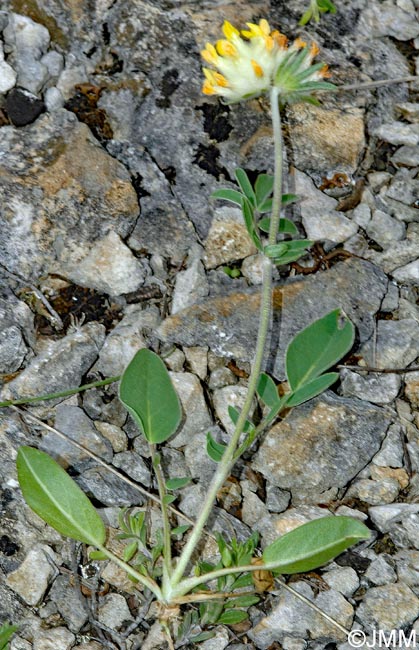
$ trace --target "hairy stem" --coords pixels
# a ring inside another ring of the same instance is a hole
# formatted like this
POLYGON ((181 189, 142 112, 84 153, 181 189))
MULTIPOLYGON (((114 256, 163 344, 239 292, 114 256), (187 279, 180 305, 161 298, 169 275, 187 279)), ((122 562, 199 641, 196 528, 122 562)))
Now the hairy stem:
MULTIPOLYGON (((207 497, 187 543, 184 548, 172 576, 169 592, 163 595, 170 601, 173 592, 182 579, 194 551, 200 539, 202 532, 210 514, 218 492, 228 476, 235 461, 235 453, 247 418, 250 412, 255 394, 263 361, 270 322, 272 295, 272 263, 268 257, 264 256, 263 261, 263 279, 260 309, 260 316, 254 363, 249 379, 246 398, 235 428, 234 432, 215 473, 208 490, 207 497)), ((276 243, 279 224, 282 193, 282 138, 280 116, 278 102, 278 91, 275 87, 271 89, 271 100, 272 120, 274 136, 275 176, 273 204, 268 241, 270 245, 276 243)))
POLYGON ((164 576, 164 581, 170 578, 172 571, 171 540, 171 534, 168 511, 168 505, 165 498, 167 495, 160 457, 156 452, 156 445, 150 444, 153 468, 156 476, 161 506, 161 510, 163 526, 163 534, 164 548, 163 552, 164 576))
POLYGON ((31 397, 25 397, 13 400, 8 400, 0 403, 0 408, 20 405, 39 402, 73 395, 86 390, 107 385, 119 381, 122 376, 114 376, 108 378, 80 386, 80 387, 70 389, 54 393, 31 397))

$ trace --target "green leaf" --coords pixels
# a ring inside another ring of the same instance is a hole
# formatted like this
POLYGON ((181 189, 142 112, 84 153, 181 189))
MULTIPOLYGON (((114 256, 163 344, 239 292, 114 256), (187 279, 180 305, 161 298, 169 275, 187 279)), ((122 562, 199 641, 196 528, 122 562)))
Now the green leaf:
POLYGON ((232 590, 235 590, 254 585, 253 584, 253 580, 252 577, 250 573, 245 573, 243 574, 242 574, 236 579, 232 585, 232 590))
MULTIPOLYGON (((234 425, 236 425, 240 415, 240 411, 235 407, 230 405, 228 407, 228 413, 234 425)), ((247 419, 246 420, 243 429, 243 433, 247 433, 251 431, 255 428, 253 423, 247 419)))
POLYGON ((209 432, 207 434, 207 446, 206 448, 208 456, 215 462, 220 462, 227 447, 226 445, 216 442, 213 438, 209 432))
POLYGON ((166 482, 166 489, 172 491, 170 490, 175 490, 183 488, 191 482, 191 477, 181 477, 177 478, 169 479, 166 482))
POLYGON ((300 20, 299 23, 300 26, 303 26, 307 24, 310 20, 312 16, 312 12, 311 9, 308 9, 303 15, 300 20))
POLYGON ((176 495, 172 495, 168 494, 163 497, 163 503, 166 505, 168 505, 177 499, 176 495))
POLYGON ((339 361, 352 347, 354 339, 354 327, 347 317, 343 315, 340 309, 336 309, 325 316, 315 321, 295 336, 289 345, 286 352, 286 369, 288 382, 293 393, 306 384, 310 382, 339 361))
POLYGON ((282 204, 283 206, 291 204, 298 201, 299 200, 299 196, 294 194, 283 194, 282 197, 282 204))
POLYGON ((352 545, 362 540, 369 538, 370 532, 364 524, 355 518, 342 516, 330 516, 311 521, 284 535, 264 549, 263 556, 264 562, 272 568, 283 574, 291 574, 309 571, 319 567, 331 560, 352 545))
POLYGON ((204 641, 212 638, 216 635, 214 631, 206 631, 208 632, 203 632, 194 636, 191 636, 189 640, 192 643, 196 643, 204 641))
POLYGON ((10 625, 7 623, 3 623, 0 628, 0 650, 8 650, 8 643, 14 633, 18 630, 18 626, 14 625, 10 625))
POLYGON ((235 171, 235 175, 238 183, 243 193, 247 198, 250 202, 254 208, 256 204, 256 197, 252 186, 245 170, 238 167, 235 171))
POLYGON ((253 605, 258 603, 261 599, 259 597, 252 594, 242 596, 232 599, 228 601, 228 607, 245 607, 247 608, 253 605))
MULTIPOLYGON (((289 219, 281 218, 279 221, 278 233, 296 235, 298 235, 298 229, 293 222, 289 219)), ((271 220, 268 216, 260 220, 257 225, 259 229, 265 232, 269 233, 271 220)))
POLYGON ((284 254, 288 251, 288 244, 285 242, 281 242, 283 243, 279 243, 265 246, 264 248, 264 252, 267 257, 272 258, 277 258, 284 254))
POLYGON ((339 377, 338 373, 333 372, 331 373, 324 374, 299 388, 299 389, 292 393, 286 404, 289 407, 294 407, 320 394, 336 382, 339 377))
POLYGON ((134 556, 138 550, 138 546, 136 541, 132 541, 128 546, 126 546, 123 552, 123 559, 125 562, 129 562, 134 556))
POLYGON ((168 372, 162 360, 153 352, 145 348, 140 350, 136 354, 124 372, 122 378, 119 391, 120 399, 137 423, 140 429, 148 441, 153 444, 165 442, 179 427, 182 415, 179 399, 174 389, 168 372))
POLYGON ((225 188, 226 189, 221 189, 214 191, 211 195, 212 199, 213 198, 219 199, 231 202, 239 206, 241 206, 243 198, 243 194, 238 191, 233 189, 229 189, 225 188))
POLYGON ((278 393, 277 387, 275 383, 270 376, 263 372, 262 372, 259 377, 257 388, 257 392, 259 396, 265 404, 271 408, 273 408, 277 406, 280 400, 278 393))
POLYGON ((19 448, 17 459, 17 469, 20 486, 25 500, 31 509, 37 514, 48 524, 63 535, 93 546, 101 546, 105 543, 106 533, 104 523, 87 497, 71 477, 48 454, 31 447, 24 446, 19 448))
POLYGON ((247 612, 242 610, 225 610, 217 620, 217 624, 232 625, 237 624, 245 620, 247 620, 248 616, 247 612))
POLYGON ((186 524, 177 527, 171 530, 171 535, 174 536, 183 535, 191 526, 191 524, 186 524))
POLYGON ((262 250, 262 245, 258 234, 256 228, 254 213, 253 208, 248 199, 244 199, 242 203, 242 212, 244 221, 249 235, 258 250, 262 250))
POLYGON ((274 180, 274 176, 267 174, 261 174, 257 177, 254 188, 256 197, 256 204, 259 211, 260 207, 264 203, 273 192, 274 180))
POLYGON ((107 555, 104 552, 96 550, 93 550, 89 552, 89 559, 93 561, 102 561, 107 560, 109 559, 107 555))

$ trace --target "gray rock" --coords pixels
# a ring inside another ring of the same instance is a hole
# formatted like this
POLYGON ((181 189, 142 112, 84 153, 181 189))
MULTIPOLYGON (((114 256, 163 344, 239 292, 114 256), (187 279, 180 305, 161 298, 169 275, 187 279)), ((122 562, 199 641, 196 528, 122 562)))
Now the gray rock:
POLYGON ((116 453, 126 451, 128 446, 128 440, 126 435, 124 431, 119 427, 113 424, 106 422, 95 421, 94 424, 96 428, 102 436, 106 438, 111 443, 113 451, 116 453))
POLYGON ((419 280, 419 259, 418 259, 410 263, 395 269, 392 274, 395 279, 402 283, 408 283, 413 282, 417 283, 419 280))
POLYGON ((266 489, 266 505, 269 511, 275 513, 280 513, 286 510, 289 504, 290 500, 290 494, 286 491, 272 485, 268 482, 266 489))
MULTIPOLYGON (((213 394, 213 402, 216 415, 222 424, 226 432, 230 435, 234 433, 235 426, 228 412, 229 406, 234 407, 240 411, 243 406, 247 393, 247 387, 240 385, 235 385, 231 386, 225 386, 222 388, 216 389, 213 394)), ((256 406, 254 401, 248 419, 251 420, 253 412, 256 406)))
POLYGON ((364 24, 367 26, 370 37, 377 38, 383 36, 390 36, 401 41, 406 41, 419 35, 419 25, 416 19, 415 13, 408 12, 398 6, 391 0, 385 0, 379 3, 374 0, 370 0, 368 6, 363 15, 364 24))
POLYGON ((129 485, 120 478, 109 472, 106 468, 99 466, 85 471, 76 481, 85 492, 107 506, 117 506, 121 507, 126 506, 143 505, 144 498, 140 492, 129 485))
POLYGON ((192 347, 185 347, 184 352, 186 360, 190 367, 191 371, 195 374, 202 380, 206 378, 208 371, 208 348, 197 346, 192 347))
POLYGON ((371 238, 385 248, 391 246, 394 241, 399 241, 405 238, 406 228, 405 224, 392 217, 386 213, 380 210, 375 210, 371 219, 366 226, 366 231, 371 238))
POLYGON ((416 201, 419 197, 419 180, 412 178, 412 170, 402 169, 397 174, 392 181, 389 188, 385 193, 385 198, 390 198, 408 205, 410 205, 416 201))
POLYGON ((406 549, 399 551, 393 556, 393 560, 396 562, 397 574, 399 581, 406 584, 410 587, 414 589, 419 586, 419 552, 414 550, 406 549))
POLYGON ((102 603, 98 606, 98 618, 101 623, 112 629, 117 630, 121 628, 124 623, 133 621, 132 616, 125 599, 121 594, 112 593, 105 596, 102 603))
POLYGON ((175 347, 171 353, 165 357, 165 363, 169 369, 175 372, 182 372, 184 367, 186 357, 182 350, 175 347))
POLYGON ((385 533, 389 531, 394 524, 402 521, 411 514, 415 514, 419 513, 419 504, 401 503, 394 503, 396 504, 383 505, 370 507, 368 511, 369 516, 374 524, 381 532, 385 533))
POLYGON ((18 327, 12 325, 0 331, 0 369, 4 374, 12 373, 19 369, 28 351, 22 332, 18 327))
POLYGON ((64 66, 64 59, 63 55, 58 52, 54 50, 50 50, 40 58, 40 63, 47 67, 49 77, 55 80, 58 78, 64 66))
MULTIPOLYGON (((275 600, 271 614, 261 619, 258 623, 248 634, 261 650, 265 650, 275 641, 281 640, 283 635, 295 635, 305 638, 309 629, 311 639, 333 640, 346 638, 345 634, 337 629, 315 611, 288 592, 284 592, 275 600)), ((353 608, 340 593, 332 590, 320 592, 315 599, 308 584, 301 582, 293 583, 293 588, 298 591, 346 628, 350 628, 353 618, 353 608)))
POLYGON ((415 145, 404 145, 398 149, 392 157, 392 162, 396 165, 401 165, 411 167, 415 167, 419 166, 419 146, 415 145))
POLYGON ((327 393, 293 410, 285 419, 270 430, 262 442, 254 458, 254 468, 261 472, 272 484, 292 492, 294 502, 316 503, 319 493, 334 487, 343 487, 364 467, 378 450, 389 423, 386 415, 380 409, 362 401, 336 397, 332 394, 327 393))
POLYGON ((48 546, 38 545, 31 549, 22 563, 17 569, 9 574, 6 579, 7 586, 14 590, 29 606, 36 606, 41 602, 56 571, 53 564, 54 560, 54 555, 52 551, 48 546))
POLYGON ((352 212, 352 217, 353 221, 361 227, 364 228, 367 226, 371 219, 371 210, 367 203, 360 203, 352 212))
MULTIPOLYGON (((379 266, 387 273, 393 273, 397 269, 412 262, 417 260, 418 256, 419 236, 419 224, 415 223, 409 223, 406 234, 406 239, 396 243, 389 249, 381 253, 374 251, 368 252, 368 258, 379 266)), ((411 269, 414 273, 415 266, 411 269)), ((417 217, 417 211, 415 213, 417 217)))
MULTIPOLYGON (((335 266, 328 271, 303 279, 296 279, 288 284, 274 288, 273 297, 275 322, 281 317, 280 341, 272 340, 271 347, 275 354, 279 345, 278 357, 275 364, 275 376, 283 377, 283 353, 292 337, 310 322, 336 308, 341 307, 357 327, 360 340, 365 341, 372 335, 374 324, 374 314, 380 307, 387 285, 387 278, 381 270, 367 262, 354 258, 335 266)), ((189 346, 206 344, 217 356, 226 356, 241 361, 248 361, 253 358, 254 348, 248 343, 255 340, 259 314, 260 296, 258 291, 253 289, 233 292, 225 295, 207 299, 205 304, 196 305, 165 319, 157 331, 157 336, 166 342, 189 346)))
POLYGON ((380 451, 374 456, 373 461, 378 466, 398 468, 403 467, 404 450, 403 448, 400 425, 396 424, 392 424, 389 428, 386 436, 382 444, 380 451))
POLYGON ((305 230, 308 238, 315 240, 330 240, 336 243, 342 242, 355 234, 358 229, 356 224, 342 214, 336 211, 337 200, 324 194, 316 188, 309 176, 297 170, 295 179, 296 187, 296 192, 302 197, 301 208, 301 214, 305 230))
POLYGON ((48 71, 47 67, 34 58, 33 53, 29 50, 24 50, 18 52, 13 58, 13 64, 17 74, 17 85, 22 88, 35 95, 39 93, 45 84, 48 78, 48 71))
POLYGON ((400 390, 401 382, 400 376, 396 374, 360 374, 344 369, 340 369, 341 379, 341 392, 344 397, 357 397, 376 404, 387 404, 393 401, 397 396, 400 390))
POLYGON ((237 379, 233 372, 229 368, 226 367, 216 368, 211 372, 208 384, 209 389, 214 391, 221 388, 234 385, 237 383, 237 379))
POLYGON ((144 279, 142 266, 122 240, 128 236, 138 216, 138 201, 127 170, 100 147, 86 125, 79 122, 74 114, 62 109, 42 116, 24 130, 6 125, 2 130, 2 155, 0 161, 0 200, 7 208, 0 218, 0 226, 5 234, 0 243, 0 254, 4 264, 9 270, 35 282, 44 273, 55 273, 100 291, 116 294, 130 291, 139 287, 144 279))
POLYGON ((372 131, 372 135, 384 141, 394 145, 404 145, 415 146, 419 144, 419 124, 409 124, 395 120, 394 122, 382 124, 372 131))
POLYGON ((84 606, 75 586, 71 584, 68 575, 59 575, 54 582, 49 593, 49 597, 55 604, 59 612, 65 621, 71 632, 78 633, 88 619, 88 610, 84 606))
POLYGON ((12 88, 13 88, 16 82, 17 75, 14 69, 9 64, 4 61, 3 45, 0 40, 0 94, 4 94, 8 92, 12 88))
POLYGON ((352 484, 348 492, 348 496, 355 497, 371 505, 379 505, 392 503, 397 499, 400 489, 400 483, 394 478, 389 477, 379 480, 361 479, 352 484))
POLYGON ((382 320, 377 322, 377 330, 376 345, 371 341, 367 342, 362 349, 362 353, 365 360, 369 365, 376 365, 381 368, 406 367, 418 357, 419 353, 417 343, 419 336, 419 323, 413 319, 405 319, 398 321, 390 321, 382 320))
POLYGON ((50 41, 50 35, 47 28, 41 24, 24 15, 16 13, 10 13, 8 23, 3 32, 3 37, 6 44, 19 52, 24 51, 30 51, 34 59, 38 59, 47 51, 50 41))
POLYGON ((381 554, 378 558, 371 563, 364 575, 374 586, 380 586, 396 582, 397 580, 397 575, 391 563, 391 558, 381 554))
MULTIPOLYGON (((78 407, 60 403, 55 410, 55 427, 69 438, 77 442, 107 462, 111 462, 113 454, 110 442, 99 433, 90 418, 78 407)), ((96 463, 91 457, 50 431, 46 431, 43 435, 39 448, 59 459, 62 465, 66 466, 71 465, 80 472, 96 463)))
POLYGON ((242 212, 239 208, 233 207, 222 207, 216 209, 214 217, 207 237, 205 243, 205 252, 203 257, 203 261, 207 269, 211 269, 224 264, 228 264, 233 261, 245 258, 256 253, 256 248, 249 236, 243 220, 242 212))
POLYGON ((59 89, 53 86, 46 90, 44 97, 45 104, 48 111, 51 112, 58 110, 63 107, 64 103, 64 99, 59 89))
POLYGON ((177 373, 171 372, 170 375, 175 388, 179 396, 183 408, 184 418, 178 431, 170 440, 169 444, 173 447, 178 448, 183 446, 189 442, 191 436, 200 431, 205 430, 212 425, 212 419, 208 410, 201 385, 199 379, 191 373, 177 373))
POLYGON ((34 315, 25 303, 17 299, 11 291, 4 290, 0 299, 0 372, 5 374, 14 372, 19 369, 29 351, 29 345, 34 345, 35 340, 34 333, 34 315))
POLYGON ((191 246, 196 244, 196 236, 192 225, 186 215, 181 202, 174 197, 171 187, 158 165, 154 162, 149 153, 140 146, 123 145, 114 145, 109 147, 109 152, 126 165, 132 175, 141 180, 141 187, 146 191, 141 200, 141 215, 128 240, 129 247, 138 252, 144 251, 170 258, 177 264, 180 264, 191 246))
POLYGON ((2 398, 7 399, 23 396, 33 396, 61 391, 79 385, 83 376, 90 368, 97 357, 100 348, 103 343, 105 331, 104 326, 93 321, 84 326, 71 331, 62 339, 50 342, 44 351, 34 358, 20 375, 9 383, 2 393, 2 398))
POLYGON ((241 271, 242 275, 246 278, 251 285, 258 285, 262 284, 263 278, 263 256, 259 255, 252 255, 243 260, 241 267, 241 271))
POLYGON ((143 459, 138 454, 133 451, 124 451, 115 455, 113 461, 113 465, 121 470, 130 477, 142 485, 148 487, 151 485, 151 473, 149 468, 143 459))
POLYGON ((338 568, 329 570, 322 575, 322 577, 332 590, 333 589, 346 597, 351 597, 358 588, 360 584, 359 578, 355 570, 351 567, 340 567, 338 568))
POLYGON ((33 650, 69 650, 73 647, 76 637, 66 627, 57 627, 47 630, 40 630, 35 639, 33 645, 33 650))
POLYGON ((410 588, 406 585, 402 583, 396 583, 382 586, 374 587, 368 590, 357 610, 357 617, 363 626, 365 630, 370 632, 375 629, 379 629, 388 632, 394 629, 399 629, 411 624, 419 616, 419 600, 410 588))
POLYGON ((161 461, 164 474, 169 478, 189 477, 190 475, 183 453, 175 449, 168 447, 164 447, 161 452, 161 461))
POLYGON ((190 439, 183 449, 184 456, 189 472, 193 478, 200 479, 204 485, 208 485, 216 469, 217 465, 208 455, 206 451, 207 439, 206 441, 207 432, 211 432, 212 437, 218 440, 217 431, 214 431, 214 427, 209 427, 204 431, 196 432, 190 439))
POLYGON ((200 302, 208 295, 209 291, 208 283, 203 265, 200 259, 194 258, 188 266, 187 270, 178 273, 176 277, 171 313, 174 314, 198 302, 200 302))
POLYGON ((229 642, 229 634, 225 626, 218 626, 214 628, 215 636, 205 641, 200 644, 200 650, 223 650, 228 646, 229 642))
POLYGON ((93 369, 100 372, 105 376, 116 376, 122 374, 134 356, 140 349, 148 347, 149 339, 149 334, 159 325, 159 312, 157 308, 153 306, 144 310, 140 305, 133 304, 126 307, 124 317, 116 326, 107 337, 100 352, 98 360, 93 369))

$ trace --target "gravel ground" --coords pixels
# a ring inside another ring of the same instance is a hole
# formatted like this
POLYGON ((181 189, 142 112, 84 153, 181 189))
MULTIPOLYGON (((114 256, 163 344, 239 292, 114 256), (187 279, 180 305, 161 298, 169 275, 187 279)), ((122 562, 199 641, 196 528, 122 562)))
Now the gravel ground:
MULTIPOLYGON (((363 88, 363 83, 412 77, 419 67, 419 0, 336 0, 337 15, 324 15, 318 25, 297 26, 307 1, 137 0, 133 3, 114 1, 5 0, 0 15, 0 400, 49 393, 120 374, 137 350, 147 346, 163 355, 186 414, 179 431, 162 452, 164 465, 171 476, 190 476, 193 482, 178 493, 176 506, 191 517, 197 516, 215 465, 205 453, 206 431, 224 442, 231 428, 227 407, 242 404, 255 340, 261 278, 260 264, 237 210, 209 199, 214 189, 231 185, 237 165, 251 173, 272 172, 272 136, 267 103, 255 100, 229 108, 201 94, 200 48, 217 38, 224 18, 238 25, 265 17, 288 36, 316 40, 337 84, 358 86, 323 98, 321 106, 295 105, 284 112, 288 190, 303 199, 286 210, 301 232, 317 243, 299 264, 279 268, 275 276, 273 330, 267 368, 279 382, 284 379, 283 350, 294 333, 335 307, 342 307, 357 328, 357 340, 336 387, 296 409, 272 428, 238 466, 218 499, 212 529, 244 539, 258 530, 262 547, 299 524, 333 513, 355 516, 372 528, 372 539, 346 552, 321 570, 291 579, 290 585, 347 629, 415 632, 419 629, 419 319, 419 82, 401 82, 363 88), (397 369, 386 373, 361 371, 358 367, 397 369), (239 277, 229 277, 224 268, 239 270, 239 277)), ((20 623, 10 650, 160 649, 166 646, 153 608, 119 569, 89 562, 86 549, 61 538, 26 507, 19 490, 14 463, 19 445, 32 444, 60 459, 97 505, 114 537, 119 505, 145 507, 155 528, 158 514, 143 490, 155 491, 147 449, 119 401, 115 384, 27 408, 30 413, 81 443, 123 474, 123 479, 18 410, 1 410, 0 620, 20 623)), ((251 609, 249 622, 234 627, 212 626, 214 637, 199 644, 203 650, 350 649, 344 633, 279 585, 251 609)), ((176 648, 195 648, 190 639, 196 628, 176 641, 176 648)), ((203 553, 210 558, 215 548, 209 539, 203 553)))

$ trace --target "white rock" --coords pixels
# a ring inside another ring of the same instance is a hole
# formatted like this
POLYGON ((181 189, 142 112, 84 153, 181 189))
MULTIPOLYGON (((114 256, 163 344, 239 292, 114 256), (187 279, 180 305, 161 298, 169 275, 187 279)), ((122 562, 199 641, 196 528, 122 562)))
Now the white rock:
POLYGON ((83 259, 77 259, 77 250, 73 260, 69 260, 67 267, 66 274, 74 283, 93 288, 97 290, 114 296, 135 291, 141 286, 144 280, 144 271, 140 263, 134 256, 131 251, 123 242, 117 233, 112 231, 89 247, 89 251, 83 251, 83 259))
POLYGON ((195 347, 189 347, 184 348, 184 353, 187 361, 193 373, 197 375, 200 379, 204 380, 206 378, 208 371, 208 347, 195 347))
POLYGON ((373 523, 377 526, 380 531, 384 533, 389 531, 393 523, 399 522, 403 518, 410 514, 419 513, 419 504, 399 503, 394 503, 394 504, 375 506, 370 507, 368 511, 370 517, 373 523))
MULTIPOLYGON (((213 394, 213 401, 216 414, 227 433, 231 435, 234 432, 235 426, 230 417, 228 411, 229 405, 239 410, 242 408, 247 394, 247 387, 240 385, 235 385, 233 386, 225 386, 222 388, 216 389, 213 394)), ((255 402, 254 404, 249 417, 250 421, 252 413, 255 407, 255 402)))
POLYGON ((241 271, 244 277, 253 285, 258 285, 262 284, 263 276, 263 257, 260 255, 253 255, 244 259, 241 267, 241 271))
POLYGON ((6 584, 17 593, 28 605, 33 606, 39 604, 42 599, 55 572, 52 562, 47 559, 47 554, 53 557, 53 552, 49 547, 40 545, 30 550, 23 562, 16 570, 8 574, 6 580, 6 584))
POLYGON ((64 59, 62 54, 53 50, 50 50, 41 58, 40 62, 47 67, 48 71, 50 77, 54 77, 58 78, 63 69, 64 65, 64 59))
POLYGON ((382 444, 380 451, 374 456, 373 461, 377 466, 398 468, 403 467, 404 452, 401 435, 401 427, 397 424, 392 424, 389 428, 386 436, 382 444))
POLYGON ((56 84, 57 88, 59 89, 63 96, 65 100, 67 100, 74 95, 74 91, 75 85, 79 84, 85 81, 87 77, 87 73, 85 67, 82 65, 78 66, 66 68, 62 71, 56 84))
POLYGON ((249 236, 243 221, 241 210, 237 208, 228 206, 217 209, 205 243, 205 253, 203 259, 205 265, 207 269, 211 269, 223 264, 227 264, 236 260, 242 259, 256 253, 256 248, 249 236))
POLYGON ((377 559, 372 562, 365 573, 365 577, 372 583, 376 586, 392 583, 397 581, 397 575, 393 568, 388 563, 383 555, 380 555, 377 559))
POLYGON ((352 218, 360 227, 365 228, 371 219, 371 211, 369 207, 366 203, 361 203, 352 211, 352 218))
POLYGON ((35 22, 26 16, 15 13, 9 14, 9 21, 7 26, 3 32, 5 43, 13 47, 18 51, 30 51, 32 55, 35 59, 39 59, 48 48, 50 41, 50 36, 47 28, 39 23, 35 22))
POLYGON ((44 95, 44 100, 47 110, 51 112, 58 110, 63 107, 64 103, 64 98, 62 94, 59 89, 53 86, 47 89, 44 95))
POLYGON ((48 78, 48 71, 47 67, 34 58, 30 52, 24 51, 15 58, 14 64, 17 74, 17 85, 22 88, 36 95, 40 92, 48 78))
POLYGON ((209 291, 207 277, 202 262, 198 259, 194 259, 186 270, 178 273, 176 276, 175 287, 173 297, 171 313, 174 314, 196 303, 201 301, 207 296, 209 291))
POLYGON ((10 65, 4 61, 0 61, 0 94, 6 93, 15 86, 17 75, 16 73, 10 65))

